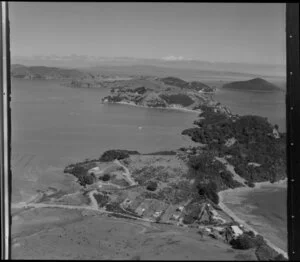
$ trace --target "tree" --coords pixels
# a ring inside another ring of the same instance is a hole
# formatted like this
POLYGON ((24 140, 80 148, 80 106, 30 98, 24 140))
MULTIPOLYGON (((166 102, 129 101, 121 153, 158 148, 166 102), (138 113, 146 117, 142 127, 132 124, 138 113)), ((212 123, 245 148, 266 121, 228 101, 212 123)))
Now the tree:
POLYGON ((232 239, 230 243, 234 249, 240 249, 244 250, 252 248, 259 247, 264 244, 265 244, 265 242, 262 236, 258 235, 256 236, 252 236, 249 234, 243 234, 234 239, 232 239))
POLYGON ((102 178, 103 181, 109 181, 110 179, 110 175, 108 174, 104 174, 102 178))
POLYGON ((208 184, 204 184, 200 183, 197 185, 199 195, 203 196, 209 199, 215 203, 216 204, 220 203, 219 202, 219 197, 217 193, 217 186, 215 182, 214 181, 210 181, 208 184))
POLYGON ((147 188, 146 186, 147 190, 151 191, 155 191, 157 188, 157 183, 154 181, 150 181, 147 186, 147 188))

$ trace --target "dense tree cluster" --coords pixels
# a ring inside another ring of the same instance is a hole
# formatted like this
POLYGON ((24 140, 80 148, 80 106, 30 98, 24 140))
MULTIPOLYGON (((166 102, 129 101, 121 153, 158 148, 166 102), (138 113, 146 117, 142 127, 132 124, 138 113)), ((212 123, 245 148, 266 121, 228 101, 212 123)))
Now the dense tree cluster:
POLYGON ((215 90, 202 82, 196 81, 188 82, 183 80, 179 78, 173 77, 166 77, 164 78, 159 79, 165 84, 178 87, 182 89, 191 89, 197 91, 212 92, 215 90))
POLYGON ((219 202, 219 197, 217 193, 217 184, 213 181, 208 182, 210 183, 199 183, 197 186, 199 195, 207 198, 214 202, 212 203, 218 204, 219 202))
POLYGON ((114 160, 117 159, 119 160, 127 158, 131 155, 135 155, 140 154, 138 151, 122 150, 107 150, 109 151, 105 151, 99 159, 100 161, 105 162, 109 162, 114 160))
POLYGON ((126 92, 137 93, 141 95, 145 93, 146 93, 147 89, 143 86, 142 87, 138 87, 133 89, 126 89, 126 92))
POLYGON ((278 252, 277 252, 266 244, 263 244, 257 248, 255 252, 256 256, 257 257, 259 261, 288 261, 282 254, 278 254, 278 252))
POLYGON ((225 166, 219 161, 215 159, 216 153, 214 150, 204 150, 201 154, 190 157, 188 162, 190 169, 189 175, 195 180, 198 187, 199 194, 205 196, 210 199, 216 203, 217 199, 216 195, 218 191, 229 188, 233 188, 237 187, 242 186, 240 183, 234 180, 232 174, 226 170, 225 166), (212 193, 213 190, 216 193, 212 193))
POLYGON ((235 238, 237 239, 232 239, 230 243, 234 249, 240 249, 244 250, 252 248, 256 248, 264 244, 265 244, 265 242, 262 236, 258 235, 255 236, 255 235, 245 233, 235 238))
POLYGON ((187 88, 189 85, 189 83, 179 78, 173 77, 165 77, 160 79, 163 83, 168 85, 175 86, 182 88, 187 88))
POLYGON ((222 181, 226 187, 231 188, 239 187, 242 186, 240 183, 233 179, 233 175, 229 171, 225 170, 226 171, 222 171, 220 172, 220 176, 222 180, 222 181))
MULTIPOLYGON (((227 161, 234 166, 236 172, 250 182, 270 181, 273 182, 285 177, 286 171, 286 138, 285 134, 280 133, 280 137, 276 139, 273 135, 273 131, 274 127, 263 117, 250 115, 233 117, 224 113, 217 112, 213 107, 202 105, 200 109, 204 112, 201 115, 202 119, 194 122, 198 127, 187 129, 182 132, 182 134, 190 136, 193 141, 203 144, 207 144, 207 149, 214 152, 217 156, 231 155, 232 157, 227 161), (234 137, 235 141, 231 146, 226 146, 226 142, 234 137), (250 162, 260 164, 256 166, 249 165, 250 162)), ((196 159, 191 159, 191 165, 197 169, 197 165, 204 165, 196 159)))
POLYGON ((104 174, 101 179, 104 181, 109 181, 110 179, 110 175, 108 174, 104 174))
POLYGON ((245 250, 253 248, 255 249, 255 253, 259 261, 287 261, 287 260, 284 256, 280 254, 270 247, 268 245, 265 241, 263 237, 260 235, 255 235, 252 231, 248 231, 234 239, 233 238, 230 242, 233 248, 238 249, 245 250))
POLYGON ((157 182, 153 181, 149 181, 146 187, 147 190, 151 191, 155 191, 156 190, 158 185, 157 186, 157 182))
POLYGON ((277 86, 263 79, 259 78, 255 78, 250 80, 244 81, 237 81, 229 83, 223 85, 223 88, 235 89, 242 90, 251 90, 266 91, 270 91, 279 90, 281 89, 277 86))
POLYGON ((171 151, 159 151, 151 153, 147 153, 143 155, 176 155, 176 151, 169 150, 171 151))
POLYGON ((107 100, 109 102, 119 102, 123 101, 123 98, 120 96, 108 96, 104 98, 103 99, 103 100, 107 100))
POLYGON ((93 160, 86 159, 85 161, 73 164, 68 165, 64 170, 64 173, 68 173, 73 175, 77 178, 80 185, 84 186, 92 184, 96 181, 96 178, 94 174, 92 173, 90 173, 87 171, 96 166, 96 161, 95 159, 93 160))
POLYGON ((85 166, 85 167, 81 164, 76 164, 71 167, 70 166, 66 168, 64 172, 67 173, 69 173, 73 175, 77 178, 80 185, 84 186, 92 184, 96 181, 96 177, 95 177, 94 173, 88 173, 88 170, 89 168, 85 166))

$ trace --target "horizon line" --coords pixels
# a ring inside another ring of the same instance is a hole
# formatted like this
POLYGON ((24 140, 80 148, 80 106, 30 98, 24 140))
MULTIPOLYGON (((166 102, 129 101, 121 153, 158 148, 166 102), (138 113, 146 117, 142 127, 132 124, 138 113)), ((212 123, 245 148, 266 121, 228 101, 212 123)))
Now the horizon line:
POLYGON ((213 61, 203 60, 196 58, 193 59, 189 58, 185 58, 181 56, 168 56, 156 58, 140 57, 119 56, 113 57, 114 56, 86 55, 69 54, 65 55, 47 54, 45 55, 33 55, 29 56, 23 55, 12 55, 11 58, 13 60, 21 59, 36 60, 40 59, 43 60, 49 59, 50 60, 57 60, 53 58, 58 58, 58 60, 63 60, 68 57, 70 58, 72 57, 74 58, 69 60, 76 60, 76 58, 87 59, 85 60, 91 59, 97 59, 95 61, 96 63, 98 58, 99 62, 105 62, 106 59, 111 61, 116 60, 157 60, 163 62, 169 63, 192 62, 198 62, 214 64, 237 64, 254 65, 277 66, 286 66, 286 63, 269 63, 271 64, 266 63, 237 61, 213 61))

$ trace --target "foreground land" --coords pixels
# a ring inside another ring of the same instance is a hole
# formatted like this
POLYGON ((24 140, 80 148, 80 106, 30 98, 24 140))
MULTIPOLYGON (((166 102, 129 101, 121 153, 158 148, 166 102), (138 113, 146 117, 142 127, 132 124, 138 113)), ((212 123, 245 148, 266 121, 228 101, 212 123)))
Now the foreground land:
POLYGON ((253 250, 241 251, 231 249, 224 243, 206 236, 201 237, 200 235, 187 229, 160 224, 156 224, 122 218, 108 217, 104 215, 90 211, 68 210, 61 208, 40 208, 26 211, 15 217, 13 222, 18 233, 13 239, 12 248, 12 259, 29 259, 111 259, 146 260, 148 259, 163 260, 213 260, 217 259, 222 260, 256 260, 253 250))
MULTIPOLYGON (((144 155, 135 151, 113 150, 105 152, 100 159, 89 160, 69 166, 64 170, 71 173, 77 177, 82 186, 80 191, 73 193, 68 193, 50 188, 46 191, 40 193, 29 203, 24 203, 13 205, 13 250, 14 258, 22 257, 37 258, 46 253, 47 258, 100 259, 191 259, 212 260, 216 259, 227 260, 257 260, 278 256, 277 252, 269 248, 259 236, 253 238, 253 243, 243 248, 234 248, 234 242, 238 235, 233 229, 239 228, 247 235, 252 236, 252 232, 242 226, 229 214, 224 211, 206 195, 199 194, 197 179, 186 163, 190 149, 186 150, 181 149, 176 152, 172 151, 144 155), (57 241, 66 247, 56 252, 50 252, 56 247, 57 241), (256 246, 255 241, 261 241, 260 246, 256 246)), ((243 179, 236 174, 234 180, 238 183, 243 183, 243 179)), ((223 166, 223 172, 228 168, 228 164, 223 166)))

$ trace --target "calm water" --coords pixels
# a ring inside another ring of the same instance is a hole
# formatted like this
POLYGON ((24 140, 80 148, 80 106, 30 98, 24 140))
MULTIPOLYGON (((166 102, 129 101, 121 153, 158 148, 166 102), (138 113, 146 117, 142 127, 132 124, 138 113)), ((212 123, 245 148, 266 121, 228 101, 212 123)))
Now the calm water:
POLYGON ((287 199, 286 188, 282 186, 265 186, 263 187, 254 189, 249 192, 241 192, 237 194, 229 195, 223 199, 225 204, 241 219, 251 226, 278 247, 287 252, 287 199))
POLYGON ((214 98, 221 103, 229 107, 233 113, 244 115, 259 115, 267 118, 273 124, 277 124, 281 132, 286 132, 286 115, 285 92, 249 92, 233 90, 223 89, 218 89, 214 98))
POLYGON ((62 173, 63 168, 68 164, 88 158, 99 157, 105 150, 117 148, 137 150, 144 153, 160 150, 176 149, 182 146, 193 144, 188 137, 180 135, 183 129, 191 127, 198 114, 178 111, 140 108, 123 105, 101 104, 101 98, 109 93, 107 89, 98 90, 74 89, 60 86, 58 82, 48 81, 13 80, 12 85, 12 160, 13 182, 13 201, 18 201, 29 198, 40 187, 54 186, 67 187, 70 183, 70 178, 62 173))
POLYGON ((285 188, 269 189, 267 188, 250 193, 244 201, 243 204, 248 205, 252 205, 254 208, 252 213, 258 222, 262 218, 264 223, 257 223, 258 232, 260 232, 270 225, 271 225, 270 236, 270 241, 285 251, 287 251, 287 197, 285 188))
MULTIPOLYGON (((169 110, 149 109, 133 107, 123 105, 101 104, 99 99, 108 94, 109 90, 103 89, 74 89, 61 86, 56 81, 48 81, 12 80, 12 142, 13 202, 23 201, 30 198, 37 190, 53 186, 63 189, 77 186, 73 177, 63 174, 63 168, 68 164, 88 158, 99 157, 104 150, 116 148, 132 149, 144 152, 173 149, 194 144, 186 137, 181 135, 182 130, 192 126, 198 114, 169 110)), ((243 114, 256 114, 268 117, 271 122, 279 125, 281 130, 285 130, 285 114, 284 93, 260 93, 219 90, 215 98, 229 107, 234 113, 243 114)), ((256 202, 250 204, 259 207, 281 203, 276 209, 261 213, 254 210, 256 217, 274 217, 274 213, 282 218, 280 224, 272 219, 275 229, 278 225, 284 231, 284 217, 281 213, 286 211, 279 207, 285 207, 285 191, 282 191, 275 199, 274 192, 267 191, 258 197, 251 196, 256 202)))

